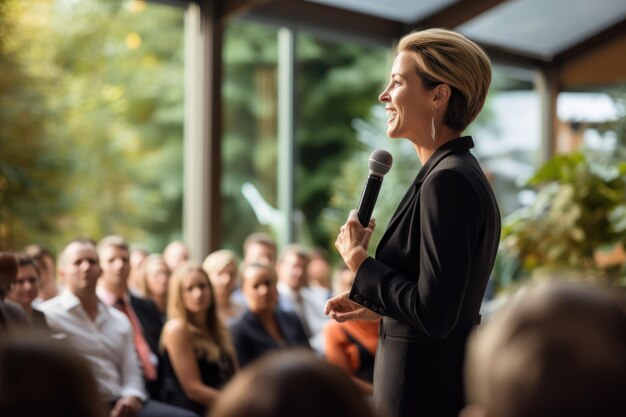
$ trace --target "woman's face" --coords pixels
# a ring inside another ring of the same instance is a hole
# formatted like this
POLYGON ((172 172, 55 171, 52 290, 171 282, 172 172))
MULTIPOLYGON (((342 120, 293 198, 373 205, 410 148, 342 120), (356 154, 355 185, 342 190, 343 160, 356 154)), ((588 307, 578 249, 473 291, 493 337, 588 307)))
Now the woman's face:
POLYGON ((263 268, 249 267, 244 272, 242 290, 247 302, 248 308, 253 313, 264 311, 272 310, 276 304, 277 296, 276 283, 269 271, 263 268))
POLYGON ((170 271, 164 262, 151 262, 146 265, 146 283, 151 294, 159 296, 163 295, 167 293, 169 277, 170 277, 170 271))
POLYGON ((30 265, 26 265, 18 267, 18 272, 17 279, 9 295, 9 298, 23 306, 28 307, 38 295, 40 281, 38 272, 34 266, 30 265))
POLYGON ((182 301, 185 309, 193 313, 203 313, 207 311, 211 305, 211 295, 209 283, 207 277, 199 271, 192 271, 181 280, 182 290, 182 301))
POLYGON ((426 90, 415 69, 415 64, 411 56, 411 52, 401 51, 393 62, 389 84, 379 97, 380 101, 384 103, 388 115, 387 124, 387 133, 390 138, 406 138, 415 142, 416 138, 426 137, 430 138, 431 124, 434 92, 426 90))
POLYGON ((216 273, 212 274, 212 283, 216 289, 216 291, 219 289, 223 291, 230 292, 234 287, 236 283, 237 267, 233 262, 230 262, 221 269, 216 273))

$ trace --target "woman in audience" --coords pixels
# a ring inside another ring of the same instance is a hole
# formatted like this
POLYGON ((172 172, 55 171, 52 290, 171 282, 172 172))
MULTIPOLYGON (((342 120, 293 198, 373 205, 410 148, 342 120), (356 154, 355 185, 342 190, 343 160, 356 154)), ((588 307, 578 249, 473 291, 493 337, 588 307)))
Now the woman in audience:
MULTIPOLYGON (((354 320, 341 323, 332 321, 325 326, 325 355, 328 361, 347 371, 352 376, 354 381, 364 394, 373 396, 373 381, 374 361, 378 340, 379 320, 368 321, 354 320)), ((335 285, 336 293, 340 294, 350 290, 354 280, 355 274, 344 265, 337 273, 335 277, 335 285)))
POLYGON ((268 351, 290 347, 309 347, 308 339, 299 318, 295 313, 283 311, 276 309, 278 295, 276 287, 276 275, 272 266, 259 263, 245 264, 242 271, 242 288, 247 304, 247 310, 242 317, 231 326, 231 332, 240 366, 244 367, 268 351))
POLYGON ((32 304, 38 295, 41 281, 40 278, 40 270, 36 261, 31 257, 25 254, 17 254, 18 266, 16 281, 8 295, 8 298, 20 305, 27 314, 29 318, 35 327, 48 331, 49 329, 44 313, 38 310, 32 308, 32 304))
POLYGON ((14 331, 17 328, 30 325, 28 319, 24 311, 15 303, 9 300, 5 300, 6 295, 10 292, 12 287, 15 283, 18 269, 18 263, 16 258, 12 253, 4 252, 0 252, 0 335, 14 331))
POLYGON ((316 357, 310 351, 296 350, 288 352, 281 351, 268 355, 239 374, 228 386, 209 417, 374 417, 370 407, 346 374, 332 365, 316 357))
POLYGON ((238 271, 237 258, 234 252, 227 250, 218 250, 206 257, 203 263, 203 268, 209 277, 215 290, 217 303, 218 311, 222 319, 225 323, 229 324, 242 315, 245 310, 245 306, 232 298, 232 294, 236 287, 238 271))
POLYGON ((165 402, 191 410, 201 415, 205 414, 219 396, 219 390, 231 377, 235 372, 234 352, 228 332, 218 317, 215 296, 210 280, 200 265, 186 261, 175 270, 170 280, 167 314, 168 320, 163 329, 161 342, 163 350, 164 367, 163 384, 161 399, 165 402))
POLYGON ((154 301, 165 322, 168 294, 168 284, 170 279, 171 271, 160 254, 151 254, 143 261, 143 276, 141 290, 144 297, 154 301))

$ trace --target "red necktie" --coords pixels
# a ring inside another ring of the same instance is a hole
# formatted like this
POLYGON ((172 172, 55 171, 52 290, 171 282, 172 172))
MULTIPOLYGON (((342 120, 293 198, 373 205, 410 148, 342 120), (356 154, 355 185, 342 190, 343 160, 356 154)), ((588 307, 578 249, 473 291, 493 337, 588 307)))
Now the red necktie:
POLYGON ((155 380, 157 377, 157 371, 155 365, 150 361, 151 350, 147 342, 144 337, 140 324, 136 316, 128 307, 127 303, 122 299, 118 299, 114 306, 126 315, 130 322, 132 327, 134 344, 141 363, 145 379, 150 380, 155 380))

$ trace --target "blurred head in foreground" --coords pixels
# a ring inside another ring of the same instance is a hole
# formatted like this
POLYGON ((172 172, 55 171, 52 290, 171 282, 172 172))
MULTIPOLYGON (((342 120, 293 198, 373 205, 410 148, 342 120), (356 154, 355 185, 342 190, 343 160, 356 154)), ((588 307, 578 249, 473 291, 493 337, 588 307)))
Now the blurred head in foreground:
POLYGON ((24 331, 0 340, 0 415, 4 417, 39 416, 58 417, 105 417, 104 404, 100 401, 90 368, 82 357, 59 342, 39 334, 24 331))
POLYGON ((553 283, 530 289, 505 310, 498 314, 482 328, 478 328, 469 339, 466 366, 466 388, 469 406, 461 413, 462 417, 583 417, 590 416, 601 417, 626 416, 626 403, 623 399, 623 391, 626 384, 626 317, 623 301, 617 294, 591 284, 573 283, 553 283))
POLYGON ((349 377, 341 370, 319 358, 309 351, 293 350, 269 354, 244 370, 226 387, 209 417, 374 417, 366 401, 349 377))

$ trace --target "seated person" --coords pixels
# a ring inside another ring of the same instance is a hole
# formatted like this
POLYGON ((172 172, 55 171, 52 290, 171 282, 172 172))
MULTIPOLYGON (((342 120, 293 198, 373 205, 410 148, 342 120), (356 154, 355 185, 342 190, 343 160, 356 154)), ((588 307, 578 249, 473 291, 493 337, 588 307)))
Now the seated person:
MULTIPOLYGON (((378 339, 379 320, 366 321, 360 320, 354 320, 341 323, 332 320, 325 326, 325 355, 328 361, 347 371, 364 394, 369 396, 373 395, 373 378, 374 362, 378 339)), ((355 275, 344 265, 337 273, 335 277, 336 286, 336 293, 338 294, 350 291, 355 275)))
POLYGON ((170 280, 170 297, 168 303, 168 320, 163 330, 162 339, 164 366, 164 378, 161 397, 164 401, 194 411, 203 417, 219 397, 221 387, 231 378, 235 371, 235 355, 229 333, 222 323, 218 315, 215 294, 211 283, 206 273, 199 264, 184 262, 175 271, 170 280))
POLYGON ((8 296, 8 298, 21 306, 34 326, 49 333, 49 330, 44 313, 33 308, 33 302, 37 297, 39 292, 40 278, 40 271, 37 262, 31 257, 25 254, 17 254, 18 266, 18 271, 15 284, 13 286, 8 296))
POLYGON ((97 247, 102 273, 99 279, 96 292, 100 300, 109 307, 113 307, 123 313, 131 324, 134 347, 140 362, 145 385, 151 398, 158 399, 160 384, 158 348, 163 322, 157 308, 153 302, 134 295, 129 291, 128 282, 130 271, 130 262, 129 247, 127 243, 122 237, 115 235, 108 235, 99 242, 97 247))
POLYGON ((309 347, 307 336, 297 315, 276 309, 277 303, 276 277, 273 267, 266 264, 254 263, 242 266, 242 290, 247 302, 247 310, 242 317, 231 325, 231 332, 240 367, 245 367, 268 351, 293 347, 309 347))
POLYGON ((110 408, 110 417, 131 417, 170 416, 191 417, 197 414, 147 398, 141 370, 133 341, 133 330, 131 324, 125 314, 104 304, 96 294, 97 282, 102 272, 95 243, 90 240, 81 238, 73 241, 62 251, 59 261, 59 274, 66 286, 60 295, 41 304, 38 308, 45 313, 51 330, 58 337, 63 336, 69 345, 84 357, 89 364, 95 380, 101 401, 110 408))
POLYGON ((561 282, 530 289, 503 311, 496 312, 490 321, 475 330, 468 341, 465 382, 469 403, 460 415, 464 417, 617 417, 626 415, 626 404, 623 393, 626 382, 626 316, 623 299, 590 284, 578 284, 561 282))
POLYGON ((241 316, 245 310, 245 304, 237 299, 233 294, 237 286, 238 268, 237 257, 233 251, 222 249, 209 254, 205 259, 202 266, 205 271, 208 275, 212 283, 215 293, 219 315, 224 322, 229 324, 241 316))
POLYGON ((10 292, 12 287, 15 283, 18 269, 18 263, 16 258, 12 253, 4 252, 0 252, 0 336, 4 333, 9 333, 20 327, 30 326, 30 322, 24 310, 17 304, 12 301, 5 299, 6 295, 10 292))
POLYGON ((290 351, 275 351, 244 370, 227 386, 209 417, 374 417, 374 413, 359 391, 346 374, 332 365, 317 357, 310 351, 299 349, 290 351))
POLYGON ((166 319, 166 314, 168 293, 168 289, 171 272, 162 255, 158 254, 150 254, 144 261, 142 267, 140 285, 141 292, 145 298, 152 301, 157 308, 164 323, 166 319))

